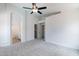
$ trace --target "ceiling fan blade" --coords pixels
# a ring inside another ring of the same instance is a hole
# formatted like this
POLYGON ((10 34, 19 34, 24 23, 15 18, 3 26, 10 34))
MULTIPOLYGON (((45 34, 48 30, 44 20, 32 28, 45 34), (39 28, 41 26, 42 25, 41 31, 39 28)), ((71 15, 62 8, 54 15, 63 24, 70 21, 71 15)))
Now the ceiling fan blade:
POLYGON ((42 12, 38 11, 39 14, 42 14, 42 12))
POLYGON ((28 9, 32 10, 32 8, 27 7, 23 7, 24 9, 28 9))
POLYGON ((39 7, 38 10, 47 9, 47 7, 39 7))
POLYGON ((32 10, 31 15, 33 12, 32 10))
POLYGON ((61 13, 61 11, 56 11, 58 12, 53 12, 43 15, 44 17, 48 17, 52 15, 56 15, 61 13))

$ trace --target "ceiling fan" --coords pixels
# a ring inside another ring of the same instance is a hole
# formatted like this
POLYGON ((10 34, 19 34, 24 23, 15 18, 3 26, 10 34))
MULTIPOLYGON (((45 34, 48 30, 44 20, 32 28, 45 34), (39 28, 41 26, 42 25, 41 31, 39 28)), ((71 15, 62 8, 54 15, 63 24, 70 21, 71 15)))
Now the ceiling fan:
POLYGON ((36 3, 32 3, 32 8, 26 7, 22 7, 25 9, 27 9, 32 10, 31 14, 35 12, 41 14, 43 13, 39 11, 41 10, 44 9, 47 9, 47 7, 38 7, 37 8, 36 3))

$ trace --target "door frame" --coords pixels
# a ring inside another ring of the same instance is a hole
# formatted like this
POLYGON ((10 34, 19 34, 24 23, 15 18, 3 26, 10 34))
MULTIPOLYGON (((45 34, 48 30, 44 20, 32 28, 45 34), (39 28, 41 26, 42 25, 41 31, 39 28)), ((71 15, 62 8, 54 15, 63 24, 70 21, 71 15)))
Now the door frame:
MULTIPOLYGON (((45 30, 44 28, 44 39, 41 38, 43 37, 39 36, 42 34, 38 32, 40 32, 39 30, 40 28, 39 27, 43 24, 45 29, 45 27, 45 20, 41 20, 43 21, 39 21, 37 24, 36 22, 37 26, 37 39, 41 39, 45 41, 45 30)), ((35 33, 34 31, 34 35, 35 36, 35 33)), ((35 27, 34 30, 35 31, 35 27)), ((34 37, 34 39, 36 38, 34 37)), ((34 25, 35 25, 35 24, 34 23, 34 25)), ((42 32, 42 31, 41 30, 41 32, 42 32)))

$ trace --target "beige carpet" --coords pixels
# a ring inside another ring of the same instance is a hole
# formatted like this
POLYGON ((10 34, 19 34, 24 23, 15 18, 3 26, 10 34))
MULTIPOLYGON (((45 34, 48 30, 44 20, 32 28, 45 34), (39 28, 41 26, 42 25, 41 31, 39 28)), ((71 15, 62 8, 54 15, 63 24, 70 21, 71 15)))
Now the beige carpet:
POLYGON ((3 55, 8 56, 69 56, 73 55, 71 56, 79 55, 77 50, 72 49, 63 47, 49 43, 45 42, 41 40, 33 40, 28 42, 15 44, 14 45, 5 47, 0 47, 0 55, 5 56, 3 55))

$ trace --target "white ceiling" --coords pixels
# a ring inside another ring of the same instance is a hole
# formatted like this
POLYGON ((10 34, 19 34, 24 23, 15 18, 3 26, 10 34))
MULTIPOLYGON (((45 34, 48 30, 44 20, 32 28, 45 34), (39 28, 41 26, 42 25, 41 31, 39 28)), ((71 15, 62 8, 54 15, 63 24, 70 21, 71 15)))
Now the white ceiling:
MULTIPOLYGON (((46 6, 47 8, 48 9, 40 10, 43 14, 41 15, 44 15, 56 12, 61 11, 61 13, 64 8, 66 9, 74 7, 79 6, 79 4, 76 3, 76 4, 69 3, 71 4, 65 3, 39 3, 35 4, 39 7, 41 7, 46 6), (70 6, 71 5, 73 6, 70 6)), ((24 10, 22 7, 24 6, 25 7, 32 7, 32 4, 30 3, 14 3, 13 5, 23 9, 24 10)), ((32 11, 30 10, 26 10, 30 13, 32 11)), ((36 15, 41 16, 40 14, 36 13, 36 15)))
MULTIPOLYGON (((57 9, 59 8, 55 5, 57 4, 49 3, 38 3, 36 4, 39 8, 40 7, 46 6, 47 8, 48 9, 40 10, 43 14, 43 15, 46 14, 58 11, 61 11, 57 9)), ((32 7, 32 4, 30 3, 14 3, 13 5, 23 9, 22 7, 24 6, 25 7, 32 7)), ((26 9, 30 14, 31 10, 29 10, 26 9)), ((37 13, 37 15, 41 15, 39 14, 37 13)))

